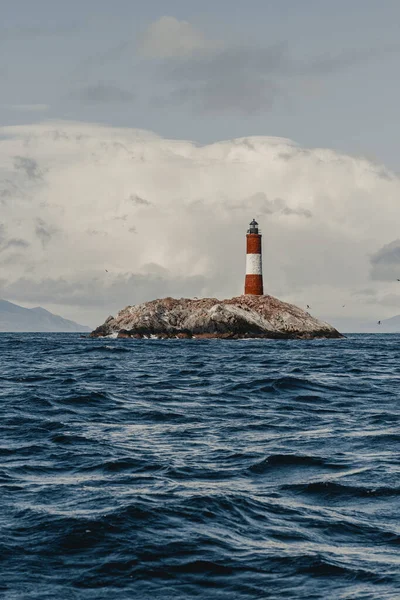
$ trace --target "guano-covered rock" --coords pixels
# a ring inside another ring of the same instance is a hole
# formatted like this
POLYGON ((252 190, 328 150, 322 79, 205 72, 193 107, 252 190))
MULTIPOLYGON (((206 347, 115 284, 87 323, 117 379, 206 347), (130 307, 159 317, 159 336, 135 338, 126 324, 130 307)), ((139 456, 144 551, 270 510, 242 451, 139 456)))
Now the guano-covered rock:
POLYGON ((103 324, 92 332, 92 337, 103 337, 117 334, 118 337, 139 338, 155 337, 162 338, 224 338, 228 339, 251 338, 339 338, 343 336, 332 326, 313 317, 307 312, 294 305, 283 302, 269 295, 257 296, 246 295, 224 300, 219 300, 214 298, 192 299, 184 299, 164 298, 124 308, 114 317, 110 316, 103 324))

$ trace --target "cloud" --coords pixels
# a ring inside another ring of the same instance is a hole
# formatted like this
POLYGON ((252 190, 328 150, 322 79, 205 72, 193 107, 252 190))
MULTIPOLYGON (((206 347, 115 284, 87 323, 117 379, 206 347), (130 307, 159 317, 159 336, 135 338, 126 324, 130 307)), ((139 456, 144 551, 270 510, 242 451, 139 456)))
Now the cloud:
POLYGON ((383 46, 379 48, 356 48, 344 49, 334 54, 327 53, 317 56, 303 57, 287 43, 262 44, 256 41, 250 43, 240 40, 212 39, 188 22, 165 16, 150 25, 144 33, 139 48, 139 55, 155 63, 155 81, 163 84, 162 91, 156 101, 173 105, 186 105, 196 113, 215 113, 260 114, 270 110, 278 98, 293 96, 291 90, 296 89, 296 94, 311 87, 313 81, 320 81, 346 69, 378 59, 390 53, 399 53, 400 44, 383 46))
POLYGON ((148 273, 108 273, 104 271, 96 273, 87 273, 85 277, 55 278, 44 278, 38 281, 28 277, 23 277, 11 283, 0 282, 2 294, 20 301, 43 304, 64 305, 99 308, 105 305, 115 312, 127 304, 131 298, 135 298, 135 302, 141 302, 151 298, 163 297, 172 295, 179 296, 191 296, 200 292, 204 284, 204 278, 200 276, 174 277, 169 271, 160 267, 156 270, 154 265, 150 265, 148 273))
POLYGON ((312 213, 310 210, 301 208, 301 207, 294 209, 288 207, 284 207, 281 212, 284 215, 290 216, 291 215, 299 216, 303 217, 310 218, 312 217, 312 213))
POLYGON ((24 112, 43 112, 49 110, 50 106, 47 104, 42 103, 42 104, 38 103, 36 104, 17 104, 5 105, 5 109, 6 108, 13 110, 24 112))
POLYGON ((361 65, 381 58, 389 54, 397 54, 400 50, 400 44, 392 44, 390 45, 384 45, 379 48, 357 48, 342 50, 337 55, 332 55, 326 54, 315 58, 310 61, 307 66, 307 73, 319 75, 324 75, 333 74, 344 69, 357 65, 361 65))
POLYGON ((298 216, 308 218, 312 218, 312 213, 310 209, 299 206, 295 208, 288 206, 286 202, 281 198, 274 198, 273 200, 269 199, 264 192, 258 192, 236 206, 232 206, 232 209, 238 209, 243 210, 247 205, 252 205, 254 211, 258 218, 263 215, 271 215, 273 214, 283 216, 298 216))
POLYGON ((130 47, 130 43, 127 41, 122 41, 106 49, 105 51, 99 52, 84 59, 80 63, 76 70, 76 72, 82 75, 86 74, 92 69, 98 67, 102 67, 110 62, 112 63, 120 58, 130 47))
POLYGON ((142 36, 139 43, 138 48, 139 54, 147 58, 153 58, 160 59, 191 56, 194 52, 206 50, 217 46, 216 42, 209 40, 199 31, 188 22, 179 20, 170 16, 164 16, 152 23, 151 23, 142 36))
POLYGON ((371 255, 370 259, 371 267, 371 278, 375 280, 386 281, 395 281, 398 277, 400 280, 400 239, 397 239, 387 244, 386 244, 377 251, 371 255))
POLYGON ((86 232, 90 235, 107 236, 108 234, 108 233, 104 231, 100 231, 95 229, 87 229, 86 232))
POLYGON ((129 200, 135 205, 140 206, 150 206, 152 203, 149 201, 143 198, 142 198, 136 194, 132 194, 129 196, 129 200))
POLYGON ((99 83, 86 86, 82 88, 74 94, 79 100, 86 104, 107 104, 130 103, 135 100, 135 95, 131 92, 127 90, 111 84, 98 82, 99 83))
POLYGON ((262 79, 255 79, 246 74, 240 74, 227 71, 219 77, 214 79, 210 76, 208 80, 188 85, 182 79, 182 85, 177 86, 171 93, 168 102, 172 105, 188 105, 196 112, 207 114, 229 112, 247 114, 255 114, 270 110, 281 91, 273 82, 262 79))
POLYGON ((52 122, 0 128, 0 190, 5 190, 0 238, 7 265, 2 261, 0 295, 14 301, 63 305, 59 312, 93 324, 126 305, 164 295, 228 297, 242 293, 245 267, 245 234, 251 219, 257 217, 263 232, 265 291, 304 306, 307 302, 325 319, 346 305, 346 316, 374 313, 373 297, 361 292, 372 288, 377 302, 386 295, 399 291, 392 282, 400 257, 398 234, 400 181, 395 174, 367 160, 319 148, 305 149, 286 139, 270 137, 247 137, 201 146, 191 142, 163 139, 150 132, 80 123, 52 122))
POLYGON ((35 225, 35 233, 45 248, 52 239, 54 234, 58 231, 56 227, 48 224, 42 219, 38 218, 35 225))
POLYGON ((284 93, 284 82, 281 75, 288 76, 292 67, 285 44, 275 44, 268 47, 251 47, 235 45, 224 45, 220 43, 210 43, 192 49, 191 53, 170 56, 162 65, 161 79, 171 86, 169 101, 173 104, 189 104, 195 111, 208 113, 233 112, 247 114, 263 112, 271 109, 277 97, 284 93))
POLYGON ((6 250, 12 248, 24 249, 28 248, 30 244, 26 241, 22 239, 16 238, 11 238, 6 241, 6 243, 1 247, 0 251, 6 250))
POLYGON ((42 179, 43 174, 36 160, 29 157, 23 156, 14 156, 14 167, 16 171, 22 171, 29 179, 34 180, 42 179))
POLYGON ((376 300, 376 303, 382 306, 392 307, 398 310, 400 307, 400 294, 390 293, 392 294, 386 294, 382 297, 376 300))
POLYGON ((358 296, 363 297, 361 296, 370 297, 375 297, 376 295, 376 290, 372 288, 363 288, 365 289, 360 289, 352 293, 353 296, 358 296))
MULTIPOLYGON (((2 223, 0 223, 0 253, 2 254, 6 251, 11 249, 12 250, 23 250, 29 247, 29 243, 25 240, 20 238, 9 237, 7 233, 7 227, 2 223)), ((2 262, 7 261, 9 257, 5 258, 2 256, 2 262)))

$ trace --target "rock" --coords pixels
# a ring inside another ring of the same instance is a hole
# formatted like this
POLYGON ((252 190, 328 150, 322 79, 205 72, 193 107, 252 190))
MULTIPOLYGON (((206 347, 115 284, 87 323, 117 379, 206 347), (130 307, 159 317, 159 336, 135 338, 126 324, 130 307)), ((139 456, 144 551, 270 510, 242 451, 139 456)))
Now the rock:
POLYGON ((121 330, 120 332, 119 330, 117 337, 120 338, 128 338, 132 337, 129 332, 125 330, 121 330))
MULTIPOLYGON (((193 336, 188 333, 184 332, 179 332, 181 333, 177 333, 176 338, 181 339, 189 339, 193 336)), ((162 335, 165 336, 165 334, 162 335)))
POLYGON ((107 324, 106 323, 101 326, 100 326, 90 334, 90 337, 104 337, 108 335, 110 335, 109 329, 107 324))
POLYGON ((91 337, 101 337, 116 334, 120 337, 132 337, 136 338, 149 337, 186 339, 190 338, 203 339, 219 338, 226 339, 251 338, 271 338, 284 339, 291 338, 306 339, 322 337, 333 338, 344 337, 330 325, 316 319, 302 309, 267 295, 259 296, 247 295, 221 301, 214 298, 193 299, 184 299, 164 298, 133 306, 128 306, 120 311, 116 317, 108 317, 105 323, 91 333, 91 337))

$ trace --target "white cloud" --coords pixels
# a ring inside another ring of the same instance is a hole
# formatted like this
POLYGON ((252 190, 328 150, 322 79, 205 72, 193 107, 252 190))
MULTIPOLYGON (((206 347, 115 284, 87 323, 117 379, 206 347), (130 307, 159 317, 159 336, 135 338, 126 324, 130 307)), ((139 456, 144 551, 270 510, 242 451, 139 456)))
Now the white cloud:
MULTIPOLYGON (((258 218, 263 231, 265 291, 301 305, 311 304, 314 313, 327 318, 342 311, 342 304, 346 304, 346 316, 372 316, 377 307, 361 291, 369 288, 376 299, 398 292, 398 283, 371 280, 371 264, 380 250, 398 238, 400 180, 388 170, 365 160, 322 149, 305 149, 286 139, 262 137, 242 138, 201 147, 188 141, 165 140, 150 132, 77 123, 63 122, 0 128, 0 268, 0 295, 14 301, 64 307, 60 313, 93 324, 126 305, 163 295, 208 295, 224 297, 240 294, 243 290, 245 233, 249 220, 258 218)), ((381 307, 380 319, 393 314, 393 306, 381 307)))
POLYGON ((144 33, 140 41, 138 49, 140 54, 147 58, 165 58, 186 57, 190 56, 195 52, 214 48, 219 45, 214 41, 207 39, 205 35, 194 27, 187 21, 182 21, 170 16, 164 16, 152 23, 151 23, 144 33))

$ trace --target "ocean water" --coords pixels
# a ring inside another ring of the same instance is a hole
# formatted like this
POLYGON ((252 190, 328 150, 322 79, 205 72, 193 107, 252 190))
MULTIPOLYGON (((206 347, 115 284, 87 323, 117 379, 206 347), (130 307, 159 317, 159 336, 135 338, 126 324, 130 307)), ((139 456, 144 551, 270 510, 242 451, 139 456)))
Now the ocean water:
POLYGON ((31 599, 225 599, 280 598, 381 600, 400 598, 400 335, 350 335, 347 339, 303 341, 141 340, 84 339, 75 334, 0 334, 0 596, 8 600, 31 599))

